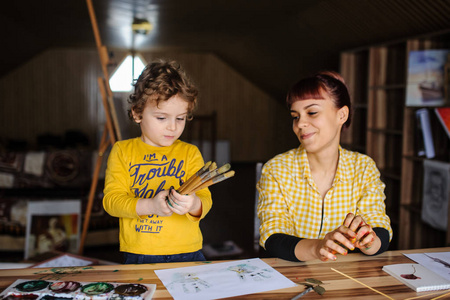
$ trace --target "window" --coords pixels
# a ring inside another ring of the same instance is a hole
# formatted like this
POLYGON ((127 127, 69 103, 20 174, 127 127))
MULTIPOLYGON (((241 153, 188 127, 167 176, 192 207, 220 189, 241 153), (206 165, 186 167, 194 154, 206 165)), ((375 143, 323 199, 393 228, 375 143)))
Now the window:
POLYGON ((133 86, 132 84, 139 76, 142 72, 146 65, 140 55, 134 55, 134 70, 133 67, 133 55, 128 55, 122 62, 115 72, 114 72, 109 81, 112 92, 128 92, 132 91, 133 86))

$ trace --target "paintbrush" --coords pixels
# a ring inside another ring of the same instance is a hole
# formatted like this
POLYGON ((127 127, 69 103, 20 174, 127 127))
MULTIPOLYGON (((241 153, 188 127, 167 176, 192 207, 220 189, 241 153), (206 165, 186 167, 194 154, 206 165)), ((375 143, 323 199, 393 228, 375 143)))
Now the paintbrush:
MULTIPOLYGON (((222 174, 226 172, 232 167, 228 163, 219 168, 214 169, 204 175, 201 176, 201 180, 196 186, 192 185, 194 188, 199 185, 204 183, 205 182, 218 175, 222 174)), ((193 189, 192 187, 191 190, 193 189)))
POLYGON ((199 185, 189 192, 189 194, 192 194, 200 190, 205 188, 222 181, 227 179, 233 177, 235 173, 233 170, 226 173, 218 175, 199 185))
POLYGON ((193 175, 185 182, 178 188, 177 192, 181 194, 186 187, 187 187, 197 178, 208 171, 210 166, 212 163, 213 162, 209 161, 202 167, 193 175))
POLYGON ((200 177, 195 179, 189 186, 184 189, 183 190, 183 194, 191 194, 191 191, 195 189, 198 186, 202 184, 212 178, 227 171, 231 168, 230 164, 226 164, 217 169, 217 165, 216 163, 212 163, 210 168, 208 172, 203 173, 200 177))
POLYGON ((180 191, 177 193, 184 194, 189 194, 186 192, 190 190, 194 187, 197 186, 199 182, 201 182, 203 178, 209 174, 209 173, 217 168, 217 164, 213 161, 207 168, 206 164, 202 169, 204 169, 205 170, 198 175, 196 174, 190 178, 189 178, 188 182, 187 182, 181 186, 180 191), (192 180, 189 179, 193 178, 192 179, 192 180))
POLYGON ((219 168, 218 169, 216 168, 217 164, 213 163, 211 166, 210 171, 204 173, 187 187, 183 190, 183 194, 191 194, 191 191, 195 189, 198 186, 209 180, 214 177, 223 173, 229 170, 231 166, 228 164, 226 164, 219 168), (215 164, 214 166, 212 165, 215 164))
POLYGON ((309 287, 304 291, 296 296, 290 299, 292 300, 296 300, 300 298, 313 290, 313 287, 311 286, 309 287))
POLYGON ((210 173, 217 169, 217 164, 214 162, 212 162, 207 171, 206 171, 199 176, 195 178, 194 179, 193 181, 182 190, 182 194, 189 194, 189 190, 190 191, 201 183, 204 178, 210 173))

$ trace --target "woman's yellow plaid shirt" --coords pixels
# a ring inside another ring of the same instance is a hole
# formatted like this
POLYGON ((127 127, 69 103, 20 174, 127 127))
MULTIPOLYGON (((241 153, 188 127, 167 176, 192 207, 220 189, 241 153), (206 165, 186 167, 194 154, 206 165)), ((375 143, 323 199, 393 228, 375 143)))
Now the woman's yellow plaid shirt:
POLYGON ((380 174, 373 160, 368 156, 339 147, 339 161, 338 166, 333 184, 323 200, 312 178, 305 148, 300 147, 275 156, 264 165, 261 176, 257 186, 259 192, 258 215, 261 224, 260 229, 260 243, 263 248, 267 239, 274 233, 282 233, 308 239, 322 238, 329 232, 334 230, 342 224, 346 216, 350 212, 362 216, 367 223, 374 227, 379 227, 387 229, 392 240, 392 230, 390 224, 390 220, 385 211, 385 185, 380 179, 380 174))

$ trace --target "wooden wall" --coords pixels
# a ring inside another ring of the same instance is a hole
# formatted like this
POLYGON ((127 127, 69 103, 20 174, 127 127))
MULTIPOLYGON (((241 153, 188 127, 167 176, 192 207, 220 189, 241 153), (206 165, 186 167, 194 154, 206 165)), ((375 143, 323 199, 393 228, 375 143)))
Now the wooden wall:
POLYGON ((103 122, 103 112, 99 113, 99 106, 101 102, 96 79, 100 75, 101 71, 97 53, 92 50, 54 49, 42 53, 0 79, 0 97, 1 101, 0 116, 0 138, 27 140, 30 145, 35 145, 37 136, 47 133, 58 135, 62 134, 69 129, 77 129, 82 131, 86 134, 95 142, 98 124, 103 122))
MULTIPOLYGON (((48 133, 59 135, 70 129, 82 130, 93 142, 93 148, 97 147, 96 142, 103 128, 104 118, 96 78, 101 75, 97 52, 93 49, 51 49, 42 53, 4 77, 0 79, 0 95, 2 106, 0 113, 0 138, 27 140, 30 145, 35 145, 37 135, 48 133)), ((296 138, 292 132, 290 116, 285 106, 265 93, 212 53, 187 53, 147 52, 142 54, 147 62, 159 58, 174 59, 180 62, 199 88, 200 92, 198 109, 195 114, 206 114, 216 111, 218 118, 218 138, 231 141, 231 161, 264 161, 281 152, 297 146, 296 138)), ((126 53, 115 51, 115 58, 119 62, 126 53)), ((119 95, 122 99, 126 108, 126 95, 119 95)))

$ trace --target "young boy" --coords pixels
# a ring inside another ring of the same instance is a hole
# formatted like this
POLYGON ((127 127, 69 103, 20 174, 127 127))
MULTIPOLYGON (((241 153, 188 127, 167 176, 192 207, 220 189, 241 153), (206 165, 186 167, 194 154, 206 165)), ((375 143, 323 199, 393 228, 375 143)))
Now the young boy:
POLYGON ((128 97, 131 108, 128 113, 131 119, 140 125, 141 137, 116 142, 109 155, 106 173, 103 206, 110 215, 120 219, 120 251, 124 252, 124 264, 190 261, 200 261, 205 259, 201 251, 203 238, 199 227, 199 221, 205 217, 212 205, 211 192, 206 188, 192 195, 182 195, 176 192, 177 188, 204 165, 202 155, 196 146, 178 140, 196 104, 198 91, 189 81, 184 72, 177 63, 160 61, 149 64, 144 70, 135 84, 135 92, 128 97))

